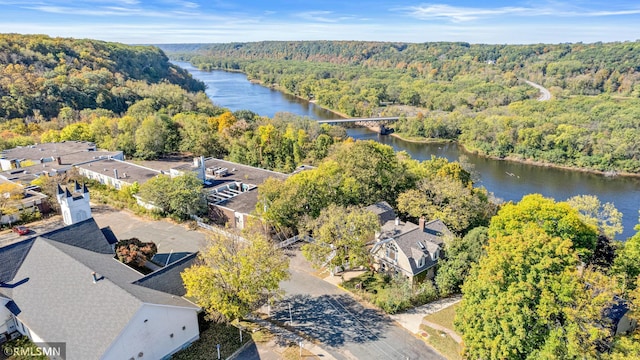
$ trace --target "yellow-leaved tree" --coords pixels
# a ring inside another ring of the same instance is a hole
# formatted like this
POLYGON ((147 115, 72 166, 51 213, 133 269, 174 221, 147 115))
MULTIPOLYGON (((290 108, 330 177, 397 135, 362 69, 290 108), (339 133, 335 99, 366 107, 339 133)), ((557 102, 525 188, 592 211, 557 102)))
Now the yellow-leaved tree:
POLYGON ((11 224, 11 216, 19 211, 18 207, 20 198, 21 200, 24 196, 24 189, 19 185, 12 183, 2 183, 0 186, 0 216, 5 216, 5 215, 9 217, 9 224, 11 224))
POLYGON ((276 249, 266 236, 259 230, 253 228, 239 233, 231 233, 227 235, 217 234, 210 238, 208 247, 201 252, 197 264, 187 269, 181 274, 187 291, 186 296, 194 299, 196 303, 206 311, 210 318, 224 321, 228 321, 241 318, 245 316, 268 300, 282 296, 279 286, 280 282, 289 278, 288 266, 289 260, 280 249, 276 249))

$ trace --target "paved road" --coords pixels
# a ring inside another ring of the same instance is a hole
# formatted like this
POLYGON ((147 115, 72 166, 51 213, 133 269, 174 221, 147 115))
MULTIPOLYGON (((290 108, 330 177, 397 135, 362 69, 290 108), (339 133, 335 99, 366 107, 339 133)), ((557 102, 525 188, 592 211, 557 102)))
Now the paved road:
POLYGON ((524 80, 527 84, 536 88, 541 92, 540 96, 537 101, 547 101, 551 99, 551 94, 548 89, 547 89, 540 85, 532 82, 528 80, 524 80))
POLYGON ((28 234, 22 236, 17 234, 10 230, 7 230, 0 232, 0 247, 6 246, 13 243, 26 239, 31 238, 40 234, 46 233, 64 226, 61 216, 53 216, 46 219, 31 223, 25 225, 31 230, 28 234))
POLYGON ((289 305, 291 305, 291 316, 294 328, 319 341, 321 346, 337 359, 444 359, 431 348, 398 325, 386 315, 361 305, 346 292, 308 273, 309 265, 302 257, 298 250, 292 253, 290 266, 292 275, 290 280, 281 284, 286 293, 286 297, 272 308, 271 315, 273 319, 289 323, 289 305))

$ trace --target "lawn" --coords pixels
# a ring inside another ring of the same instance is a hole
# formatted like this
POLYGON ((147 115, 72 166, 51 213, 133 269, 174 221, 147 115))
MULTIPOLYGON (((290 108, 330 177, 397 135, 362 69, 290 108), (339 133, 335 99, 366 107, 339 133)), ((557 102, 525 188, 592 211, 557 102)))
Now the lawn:
POLYGON ((455 331, 453 322, 455 317, 456 311, 460 303, 455 304, 435 313, 425 316, 424 319, 428 321, 433 323, 438 324, 454 331, 455 331))
MULTIPOLYGON (((419 327, 424 333, 429 334, 426 341, 448 359, 453 360, 463 359, 461 354, 463 347, 447 334, 429 327, 423 324, 419 327)), ((459 303, 448 307, 442 310, 426 316, 425 315, 424 320, 440 325, 448 329, 455 331, 453 323, 455 316, 455 312, 459 305, 459 303)))
POLYGON ((422 336, 424 331, 424 333, 428 334, 426 341, 430 345, 449 360, 461 360, 464 358, 460 355, 462 351, 462 346, 452 339, 449 335, 437 330, 431 328, 424 325, 420 325, 422 336))
POLYGON ((200 339, 195 342, 185 349, 173 355, 172 359, 177 360, 204 360, 217 359, 216 345, 220 343, 221 354, 221 358, 225 359, 231 355, 245 343, 251 339, 251 335, 245 331, 243 334, 243 341, 241 345, 239 335, 239 329, 235 326, 223 323, 221 324, 205 320, 201 316, 199 320, 200 326, 200 339))

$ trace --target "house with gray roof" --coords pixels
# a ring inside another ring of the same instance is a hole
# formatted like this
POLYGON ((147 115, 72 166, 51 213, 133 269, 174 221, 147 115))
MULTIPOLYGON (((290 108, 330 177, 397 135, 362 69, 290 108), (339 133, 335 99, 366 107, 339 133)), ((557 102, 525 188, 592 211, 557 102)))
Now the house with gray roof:
POLYGON ((189 256, 146 276, 118 261, 113 250, 111 233, 100 228, 92 218, 56 230, 0 248, 0 340, 19 333, 27 336, 35 342, 62 342, 66 344, 66 359, 165 359, 199 338, 198 315, 200 308, 182 297, 185 293, 179 273, 195 259, 195 255, 189 256))
POLYGON ((119 190, 126 186, 130 186, 135 183, 142 184, 155 177, 163 175, 161 171, 132 163, 112 158, 100 159, 74 165, 78 169, 79 174, 88 178, 113 187, 119 190))
POLYGON ((114 158, 122 160, 124 159, 122 151, 101 151, 97 149, 95 144, 87 141, 63 141, 61 142, 45 143, 25 146, 21 146, 11 149, 4 150, 0 152, 0 168, 4 171, 18 168, 22 168, 35 166, 39 169, 52 169, 64 172, 74 164, 102 158, 114 158))
MULTIPOLYGON (((401 274, 411 279, 420 278, 433 278, 435 274, 435 266, 443 254, 444 238, 448 236, 453 236, 444 223, 440 220, 434 220, 427 223, 423 217, 419 221, 419 225, 411 222, 405 222, 396 217, 383 223, 380 230, 376 235, 376 241, 370 250, 375 260, 375 266, 378 270, 395 274, 401 274)), ((375 204, 380 210, 379 219, 390 217, 388 208, 383 205, 375 204)))

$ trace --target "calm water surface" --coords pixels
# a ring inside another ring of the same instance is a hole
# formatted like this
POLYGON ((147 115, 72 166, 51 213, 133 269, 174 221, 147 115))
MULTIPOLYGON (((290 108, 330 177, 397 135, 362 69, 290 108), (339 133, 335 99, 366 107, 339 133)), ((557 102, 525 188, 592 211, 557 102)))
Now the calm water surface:
MULTIPOLYGON (((466 156, 466 161, 474 165, 479 185, 484 186, 497 197, 509 201, 519 201, 525 194, 536 193, 559 200, 564 200, 574 195, 587 194, 596 195, 603 202, 612 202, 623 214, 624 233, 617 238, 625 239, 635 234, 633 227, 637 224, 640 207, 640 179, 623 177, 609 178, 599 175, 488 159, 463 152, 454 144, 423 144, 407 142, 390 136, 381 136, 364 128, 347 129, 348 134, 355 139, 371 139, 391 146, 398 151, 406 151, 414 158, 420 160, 429 159, 433 155, 457 161, 461 155, 466 156)), ((288 112, 317 119, 334 119, 339 117, 335 114, 298 98, 249 82, 244 74, 219 71, 205 72, 199 70, 187 63, 175 62, 180 66, 188 70, 196 78, 204 82, 207 86, 206 92, 215 104, 234 110, 247 109, 264 116, 273 117, 276 112, 288 112)))

